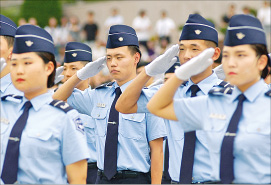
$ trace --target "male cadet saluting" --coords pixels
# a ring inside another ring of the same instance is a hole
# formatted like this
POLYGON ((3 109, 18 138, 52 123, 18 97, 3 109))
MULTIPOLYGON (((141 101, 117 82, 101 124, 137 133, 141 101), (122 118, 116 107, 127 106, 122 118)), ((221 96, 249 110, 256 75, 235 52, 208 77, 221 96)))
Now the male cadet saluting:
POLYGON ((10 75, 10 69, 9 69, 12 52, 13 48, 14 38, 17 28, 16 24, 13 21, 6 17, 2 15, 0 15, 0 51, 1 51, 0 55, 2 59, 1 60, 1 71, 0 75, 1 81, 0 79, 1 87, 0 93, 1 97, 9 94, 22 95, 23 95, 23 93, 15 88, 12 83, 10 75), (6 62, 6 64, 4 64, 4 59, 6 62))
MULTIPOLYGON (((64 80, 63 78, 64 83, 75 74, 78 70, 82 69, 85 65, 92 61, 92 52, 91 48, 87 45, 79 42, 68 42, 65 48, 64 65, 63 76, 64 74, 64 80)), ((81 118, 84 125, 84 128, 86 135, 88 147, 90 157, 89 157, 88 161, 87 184, 95 184, 97 176, 97 155, 96 151, 95 132, 95 124, 92 118, 89 116, 85 114, 80 114, 80 118, 81 118)), ((79 91, 83 91, 89 87, 89 79, 85 79, 87 80, 83 80, 75 87, 74 92, 79 91)))
POLYGON ((115 104, 119 96, 133 80, 136 76, 136 68, 141 56, 138 44, 138 39, 136 33, 133 28, 125 25, 115 25, 110 27, 107 44, 107 56, 100 58, 81 69, 56 91, 52 98, 56 99, 67 100, 69 104, 76 108, 80 112, 90 115, 95 120, 97 137, 96 143, 98 156, 97 163, 99 169, 96 183, 137 184, 145 184, 152 183, 157 184, 161 183, 163 156, 163 139, 166 135, 164 122, 159 118, 148 113, 123 115, 115 110, 115 104), (95 75, 102 69, 103 65, 106 61, 110 72, 115 81, 92 90, 88 89, 82 92, 72 92, 74 87, 81 81, 95 75), (151 166, 151 180, 149 174, 150 168, 151 166))
MULTIPOLYGON (((125 90, 119 99, 116 105, 116 109, 123 113, 148 112, 146 106, 148 101, 161 86, 157 86, 149 89, 145 89, 142 91, 144 85, 150 77, 166 71, 176 60, 174 57, 179 53, 180 64, 183 64, 199 54, 207 48, 214 48, 214 53, 212 59, 215 60, 220 56, 220 50, 217 46, 218 42, 218 34, 213 24, 197 14, 191 14, 186 22, 179 40, 179 46, 175 45, 168 50, 162 55, 158 57, 148 65, 145 68, 125 90)), ((167 120, 166 124, 168 132, 169 162, 169 173, 173 183, 182 183, 186 184, 193 183, 203 183, 207 181, 213 180, 211 176, 212 169, 208 149, 208 145, 205 132, 201 131, 186 133, 185 134, 179 122, 167 120)), ((222 82, 212 70, 212 65, 204 71, 196 76, 192 76, 189 80, 180 86, 175 94, 174 98, 187 98, 196 96, 207 95, 209 90, 214 86, 222 82)))

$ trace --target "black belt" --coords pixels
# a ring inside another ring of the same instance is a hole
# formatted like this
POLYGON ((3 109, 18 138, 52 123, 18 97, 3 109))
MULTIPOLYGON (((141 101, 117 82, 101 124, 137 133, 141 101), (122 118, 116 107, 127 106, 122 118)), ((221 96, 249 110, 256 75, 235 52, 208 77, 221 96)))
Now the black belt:
MULTIPOLYGON (((149 175, 149 172, 147 173, 132 171, 128 170, 124 170, 122 171, 117 171, 117 173, 112 177, 115 178, 120 178, 124 179, 125 178, 135 178, 139 176, 141 174, 145 175, 149 175)), ((102 176, 101 177, 105 176, 104 172, 105 171, 98 169, 98 176, 102 176)))
POLYGON ((97 168, 97 162, 92 162, 94 163, 88 163, 88 168, 91 169, 97 168))
POLYGON ((201 182, 192 182, 192 184, 222 184, 222 182, 220 181, 205 181, 201 182))

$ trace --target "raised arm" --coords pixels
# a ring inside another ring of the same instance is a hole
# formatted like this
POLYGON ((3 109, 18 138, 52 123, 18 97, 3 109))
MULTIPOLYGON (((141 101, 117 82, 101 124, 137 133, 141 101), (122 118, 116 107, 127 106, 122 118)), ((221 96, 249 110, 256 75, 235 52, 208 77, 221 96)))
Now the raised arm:
POLYGON ((61 100, 66 101, 72 93, 77 84, 82 80, 86 80, 86 79, 96 75, 104 66, 105 61, 106 62, 106 56, 102 57, 93 62, 88 63, 86 66, 79 70, 78 70, 76 74, 75 74, 61 86, 60 87, 53 95, 53 99, 61 100))
POLYGON ((158 91, 151 99, 147 105, 148 110, 153 114, 163 118, 176 121, 177 119, 176 115, 174 111, 173 101, 174 95, 178 88, 183 82, 183 81, 187 80, 192 76, 193 76, 202 72, 209 66, 213 63, 212 57, 214 53, 214 49, 212 48, 208 48, 199 55, 193 58, 189 61, 182 65, 177 69, 176 70, 174 76, 169 79, 158 91))
POLYGON ((175 63, 177 59, 173 58, 178 54, 179 49, 179 45, 175 45, 170 48, 162 55, 158 57, 144 68, 143 70, 133 81, 126 89, 119 98, 117 102, 115 107, 117 111, 127 114, 132 113, 136 113, 137 111, 137 102, 140 96, 142 90, 144 86, 151 77, 165 72, 166 71, 175 63))

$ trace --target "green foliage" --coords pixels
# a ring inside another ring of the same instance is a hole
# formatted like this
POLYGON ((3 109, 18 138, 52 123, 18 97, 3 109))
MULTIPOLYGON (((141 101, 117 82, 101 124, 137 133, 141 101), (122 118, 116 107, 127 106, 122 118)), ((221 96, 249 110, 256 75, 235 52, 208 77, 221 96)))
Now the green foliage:
POLYGON ((58 21, 59 21, 62 15, 62 5, 60 0, 25 0, 21 7, 20 16, 21 17, 25 18, 27 20, 31 17, 32 17, 36 18, 39 26, 41 27, 45 27, 48 23, 49 18, 52 17, 56 17, 58 21))

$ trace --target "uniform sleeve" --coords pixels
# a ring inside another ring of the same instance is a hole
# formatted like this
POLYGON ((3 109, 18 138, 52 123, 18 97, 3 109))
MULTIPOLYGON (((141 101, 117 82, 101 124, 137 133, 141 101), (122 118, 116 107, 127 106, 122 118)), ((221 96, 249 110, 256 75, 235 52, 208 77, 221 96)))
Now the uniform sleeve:
POLYGON ((149 101, 153 96, 159 89, 162 86, 158 85, 156 86, 151 87, 153 88, 147 89, 143 89, 139 98, 137 102, 137 113, 149 113, 149 110, 147 109, 147 105, 149 101))
POLYGON ((92 110, 93 104, 92 98, 93 98, 95 91, 96 90, 92 90, 89 88, 83 91, 76 89, 75 88, 73 92, 71 95, 67 100, 68 104, 72 106, 74 108, 80 113, 82 114, 86 114, 90 116, 92 110))
POLYGON ((174 99, 174 108, 175 114, 177 118, 185 132, 193 131, 198 130, 202 130, 204 127, 205 120, 207 116, 206 115, 208 111, 208 96, 202 96, 198 97, 181 99, 174 99))
POLYGON ((146 122, 147 130, 147 136, 148 142, 159 138, 163 138, 167 136, 166 128, 165 124, 164 119, 161 118, 149 113, 146 113, 146 118, 147 124, 146 122))
POLYGON ((62 153, 63 161, 66 167, 68 165, 84 159, 88 159, 89 157, 88 148, 86 139, 84 129, 83 123, 77 111, 76 110, 72 110, 67 113, 65 117, 63 117, 64 126, 62 136, 62 153))

